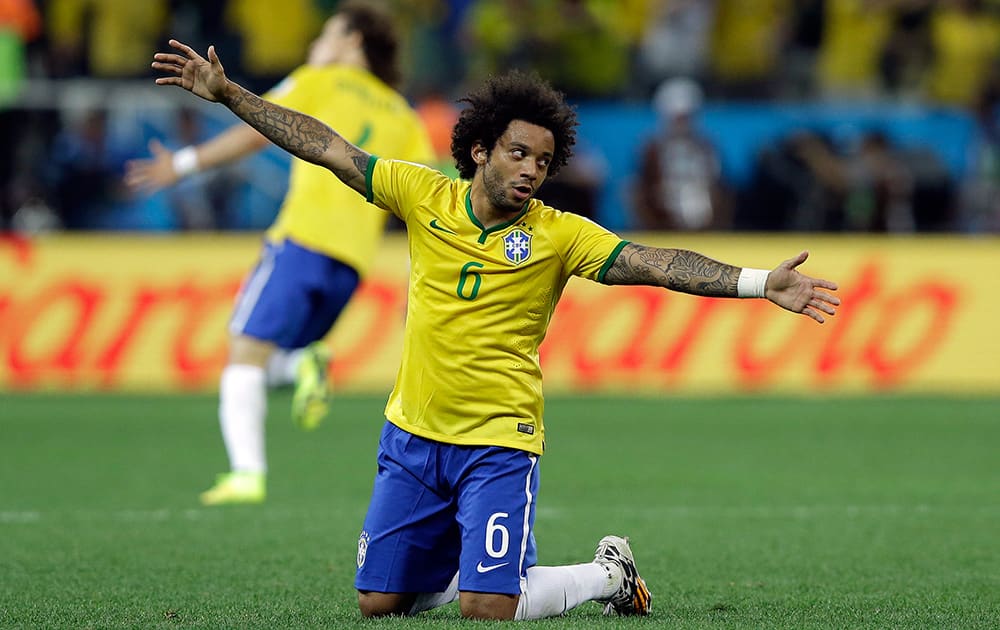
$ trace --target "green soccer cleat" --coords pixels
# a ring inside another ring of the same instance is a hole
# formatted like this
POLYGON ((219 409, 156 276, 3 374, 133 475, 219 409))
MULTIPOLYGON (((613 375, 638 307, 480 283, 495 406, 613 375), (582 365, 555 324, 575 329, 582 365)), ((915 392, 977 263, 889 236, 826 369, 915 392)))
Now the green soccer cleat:
POLYGON ((316 429, 328 413, 331 392, 328 369, 331 357, 330 352, 325 343, 318 341, 306 347, 298 367, 295 388, 293 396, 291 416, 294 424, 301 429, 308 431, 316 429))
POLYGON ((266 499, 266 474, 261 472, 230 472, 218 475, 216 482, 211 488, 200 494, 200 502, 206 506, 230 505, 235 504, 260 504, 266 499))
POLYGON ((595 562, 604 565, 610 565, 620 571, 622 578, 618 590, 605 602, 604 615, 641 616, 649 615, 652 609, 651 601, 652 597, 643 579, 639 576, 632 551, 628 539, 616 536, 605 536, 599 543, 595 555, 595 562))

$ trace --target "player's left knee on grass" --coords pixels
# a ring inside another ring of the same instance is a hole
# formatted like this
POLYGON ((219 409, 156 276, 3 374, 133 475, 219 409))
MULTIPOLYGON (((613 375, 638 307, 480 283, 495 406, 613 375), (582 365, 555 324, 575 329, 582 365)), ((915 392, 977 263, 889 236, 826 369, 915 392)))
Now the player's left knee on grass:
POLYGON ((518 603, 518 595, 483 593, 464 591, 459 595, 461 613, 464 618, 471 619, 494 620, 510 620, 514 619, 518 603))
POLYGON ((374 617, 381 617, 393 615, 401 616, 409 613, 413 606, 416 596, 411 594, 387 593, 358 591, 358 599, 359 609, 363 617, 367 618, 374 617))

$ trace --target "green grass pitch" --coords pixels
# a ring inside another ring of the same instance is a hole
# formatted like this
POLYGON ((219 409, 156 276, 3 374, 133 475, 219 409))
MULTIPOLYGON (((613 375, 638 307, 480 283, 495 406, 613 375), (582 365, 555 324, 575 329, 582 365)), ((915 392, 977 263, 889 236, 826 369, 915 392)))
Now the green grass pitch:
MULTIPOLYGON (((554 397, 547 402, 548 453, 544 456, 536 531, 541 565, 589 561, 598 538, 610 532, 631 536, 639 568, 654 594, 654 615, 640 620, 602 618, 597 604, 587 604, 558 619, 532 623, 543 628, 997 628, 1000 624, 1000 398, 779 398, 661 399, 554 397)), ((340 398, 327 422, 316 433, 299 433, 288 422, 288 393, 273 393, 268 424, 269 500, 263 506, 202 509, 195 498, 226 465, 212 396, 0 395, 0 628, 441 628, 494 625, 462 622, 455 604, 411 619, 361 622, 352 587, 357 538, 372 480, 383 398, 340 398)))

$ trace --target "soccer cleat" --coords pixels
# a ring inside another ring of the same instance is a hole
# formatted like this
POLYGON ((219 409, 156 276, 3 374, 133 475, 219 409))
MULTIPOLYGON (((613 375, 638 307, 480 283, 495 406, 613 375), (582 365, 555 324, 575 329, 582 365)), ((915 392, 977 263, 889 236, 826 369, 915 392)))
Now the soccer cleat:
POLYGON ((604 610, 604 615, 641 616, 649 615, 652 609, 651 602, 652 597, 644 581, 638 573, 628 539, 616 536, 604 536, 597 545, 594 562, 605 565, 611 564, 620 569, 622 576, 621 584, 616 592, 607 600, 604 610))
POLYGON ((319 341, 309 345, 304 349, 302 357, 297 369, 296 383, 292 401, 292 420, 298 428, 309 431, 316 429, 325 417, 328 411, 331 394, 328 372, 331 352, 323 342, 319 341))
POLYGON ((206 506, 212 506, 236 504, 256 504, 264 502, 266 495, 266 473, 252 472, 230 472, 218 475, 216 482, 211 488, 200 495, 200 502, 206 506))

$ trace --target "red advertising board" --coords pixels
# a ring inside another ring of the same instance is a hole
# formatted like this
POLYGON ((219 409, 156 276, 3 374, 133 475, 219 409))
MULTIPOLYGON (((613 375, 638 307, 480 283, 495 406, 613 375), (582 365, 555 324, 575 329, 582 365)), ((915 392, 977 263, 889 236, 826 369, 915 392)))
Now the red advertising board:
MULTIPOLYGON (((645 287, 606 287, 576 278, 569 283, 541 351, 547 391, 592 391, 693 394, 759 391, 782 393, 841 393, 906 392, 1000 393, 1000 335, 993 321, 1000 310, 996 274, 1000 267, 1000 240, 932 237, 707 236, 630 234, 629 238, 641 243, 693 249, 732 264, 769 268, 805 248, 812 253, 803 271, 839 282, 843 307, 823 326, 759 300, 706 299, 645 287)), ((213 390, 226 353, 226 325, 234 295, 255 257, 259 241, 251 236, 69 236, 0 240, 0 390, 213 390)), ((401 343, 408 266, 403 236, 390 235, 380 251, 378 263, 329 339, 335 353, 334 377, 340 390, 387 393, 395 376, 401 343)))

